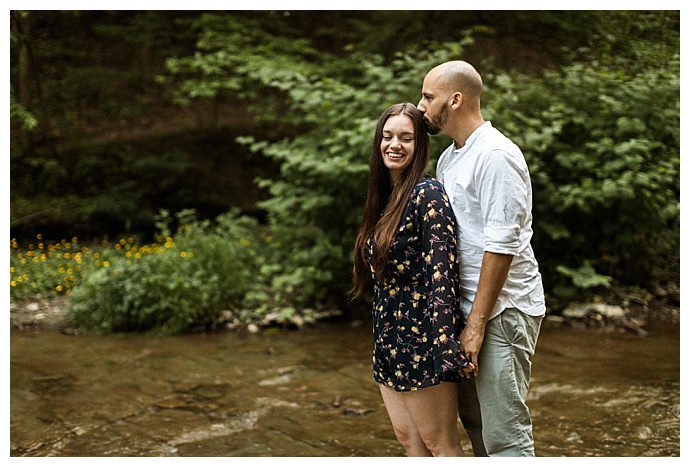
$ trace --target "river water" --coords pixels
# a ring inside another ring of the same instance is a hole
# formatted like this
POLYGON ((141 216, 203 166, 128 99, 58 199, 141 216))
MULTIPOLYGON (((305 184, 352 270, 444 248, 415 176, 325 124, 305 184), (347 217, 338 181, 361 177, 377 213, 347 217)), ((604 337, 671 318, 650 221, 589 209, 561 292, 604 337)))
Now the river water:
MULTIPOLYGON (((371 333, 367 325, 354 323, 324 323, 298 332, 271 330, 256 334, 234 332, 170 337, 65 335, 54 331, 12 332, 10 339, 11 353, 10 426, 11 456, 399 456, 404 454, 395 439, 376 386, 371 377, 371 333)), ((680 357, 679 326, 650 327, 648 337, 569 328, 543 329, 538 344, 528 405, 533 417, 536 452, 540 456, 680 456, 680 357)), ((471 454, 470 442, 463 432, 462 446, 471 454)))

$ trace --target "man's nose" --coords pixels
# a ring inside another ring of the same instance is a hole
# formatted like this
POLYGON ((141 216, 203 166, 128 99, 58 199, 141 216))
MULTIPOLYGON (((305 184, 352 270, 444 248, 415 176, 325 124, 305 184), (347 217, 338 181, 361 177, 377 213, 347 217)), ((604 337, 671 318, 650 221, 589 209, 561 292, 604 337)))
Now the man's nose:
POLYGON ((422 102, 423 102, 423 98, 422 100, 421 98, 417 105, 417 109, 422 113, 424 114, 426 111, 426 109, 422 102))

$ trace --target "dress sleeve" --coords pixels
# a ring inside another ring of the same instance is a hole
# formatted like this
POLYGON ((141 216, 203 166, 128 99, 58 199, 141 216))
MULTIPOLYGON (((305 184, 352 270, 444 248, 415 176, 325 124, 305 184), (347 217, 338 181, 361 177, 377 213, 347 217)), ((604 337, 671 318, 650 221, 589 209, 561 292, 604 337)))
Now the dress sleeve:
POLYGON ((467 365, 467 359, 460 349, 459 340, 459 331, 461 327, 458 294, 459 268, 456 246, 456 223, 453 211, 443 187, 438 182, 426 186, 420 190, 418 200, 418 213, 422 236, 422 251, 424 262, 425 289, 428 295, 428 313, 431 325, 431 336, 434 349, 434 365, 437 372, 459 371, 467 365))

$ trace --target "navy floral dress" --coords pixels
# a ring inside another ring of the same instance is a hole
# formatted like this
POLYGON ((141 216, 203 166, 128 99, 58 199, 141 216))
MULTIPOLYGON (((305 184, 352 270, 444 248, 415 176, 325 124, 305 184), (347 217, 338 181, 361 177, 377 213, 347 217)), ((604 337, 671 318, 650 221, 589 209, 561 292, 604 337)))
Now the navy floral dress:
MULTIPOLYGON (((449 200, 441 183, 426 176, 414 189, 407 207, 402 217, 389 254, 387 279, 380 283, 375 277, 373 312, 374 350, 373 354, 374 380, 398 391, 411 391, 438 384, 442 381, 459 381, 459 370, 467 365, 467 359, 458 346, 462 320, 458 300, 458 281, 459 267, 456 251, 456 222, 449 200)), ((372 242, 371 238, 364 252, 371 269, 372 242)))

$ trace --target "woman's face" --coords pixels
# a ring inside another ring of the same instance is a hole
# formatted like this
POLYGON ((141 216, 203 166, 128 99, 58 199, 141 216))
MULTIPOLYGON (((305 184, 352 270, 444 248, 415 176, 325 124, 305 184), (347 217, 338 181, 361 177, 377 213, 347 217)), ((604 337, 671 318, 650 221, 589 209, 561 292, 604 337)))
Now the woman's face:
POLYGON ((384 164, 388 169, 394 184, 396 183, 399 176, 411 163, 414 155, 415 145, 415 135, 413 122, 411 118, 403 114, 390 116, 384 125, 380 149, 384 164))

